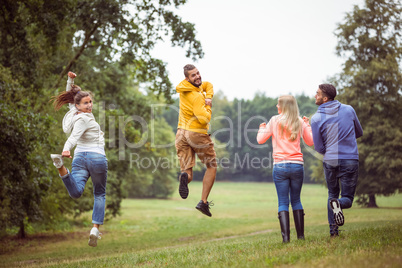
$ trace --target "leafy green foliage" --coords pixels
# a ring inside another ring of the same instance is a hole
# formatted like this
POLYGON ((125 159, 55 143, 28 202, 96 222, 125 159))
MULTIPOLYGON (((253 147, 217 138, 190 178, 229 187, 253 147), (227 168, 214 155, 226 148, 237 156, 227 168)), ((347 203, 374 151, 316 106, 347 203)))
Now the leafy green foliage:
POLYGON ((43 156, 36 153, 43 147, 41 145, 45 142, 48 135, 45 130, 53 121, 49 115, 37 115, 29 106, 29 102, 23 98, 24 90, 19 83, 11 79, 10 74, 7 69, 0 66, 0 130, 0 163, 1 161, 0 172, 1 176, 0 181, 0 213, 1 217, 0 222, 0 232, 4 233, 7 229, 17 225, 21 228, 20 233, 21 238, 25 235, 24 229, 27 221, 37 221, 43 218, 43 212, 40 206, 43 197, 51 185, 51 180, 48 180, 46 170, 42 169, 43 156))
POLYGON ((355 7, 353 11, 347 14, 344 23, 340 24, 336 32, 338 39, 337 53, 341 56, 347 56, 342 73, 337 77, 332 78, 337 82, 340 93, 339 100, 354 107, 362 125, 364 132, 363 137, 358 140, 360 157, 360 180, 357 191, 361 203, 375 206, 375 195, 390 195, 402 189, 402 179, 400 175, 402 168, 402 122, 399 117, 402 113, 401 101, 402 79, 400 64, 402 57, 401 18, 402 6, 399 1, 383 0, 378 1, 366 0, 364 8, 355 7))
MULTIPOLYGON (((1 124, 0 135, 3 149, 1 153, 2 172, 0 196, 2 221, 1 228, 3 233, 13 227, 20 228, 21 234, 36 221, 41 221, 50 229, 55 222, 63 221, 70 215, 76 217, 93 208, 92 186, 88 185, 82 197, 76 201, 70 198, 49 158, 49 154, 60 152, 67 137, 61 130, 61 121, 67 108, 55 113, 48 102, 51 96, 63 90, 67 72, 71 70, 78 74, 76 84, 94 93, 98 113, 93 112, 106 136, 106 154, 109 160, 106 213, 106 219, 118 215, 121 201, 129 192, 131 196, 166 197, 171 193, 175 176, 171 171, 155 175, 143 170, 128 169, 129 161, 127 157, 135 150, 126 145, 141 141, 148 129, 143 129, 139 121, 124 121, 130 117, 141 117, 144 122, 151 122, 151 103, 171 103, 171 85, 164 62, 151 56, 152 48, 165 36, 170 36, 172 45, 186 48, 186 55, 195 59, 203 56, 201 45, 195 36, 194 24, 182 21, 173 10, 187 1, 183 0, 160 1, 104 0, 84 1, 78 0, 43 1, 33 0, 3 0, 0 9, 0 51, 1 89, 1 124), (134 179, 141 187, 127 188, 134 179), (148 96, 139 91, 140 86, 148 89, 148 96), (13 179, 21 183, 11 183, 13 179), (12 208, 15 199, 16 208, 12 208)), ((151 146, 143 146, 140 151, 151 158, 168 151, 155 151, 151 146)), ((156 142, 172 139, 172 135, 156 136, 156 142)), ((71 165, 70 160, 65 160, 67 168, 71 165)))

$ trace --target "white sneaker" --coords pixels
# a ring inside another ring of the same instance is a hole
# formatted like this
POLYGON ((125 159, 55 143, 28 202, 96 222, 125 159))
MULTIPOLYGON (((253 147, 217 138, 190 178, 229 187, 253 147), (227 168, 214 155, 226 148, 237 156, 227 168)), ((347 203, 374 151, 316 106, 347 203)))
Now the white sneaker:
POLYGON ((344 217, 339 200, 335 198, 334 198, 330 200, 330 205, 334 215, 334 220, 337 225, 340 226, 344 225, 344 217))
POLYGON ((100 239, 101 239, 101 234, 98 229, 99 228, 93 227, 91 230, 88 243, 89 246, 96 247, 97 245, 97 240, 100 239))
POLYGON ((63 159, 61 154, 51 154, 51 157, 53 161, 54 166, 59 169, 60 168, 63 166, 63 159))

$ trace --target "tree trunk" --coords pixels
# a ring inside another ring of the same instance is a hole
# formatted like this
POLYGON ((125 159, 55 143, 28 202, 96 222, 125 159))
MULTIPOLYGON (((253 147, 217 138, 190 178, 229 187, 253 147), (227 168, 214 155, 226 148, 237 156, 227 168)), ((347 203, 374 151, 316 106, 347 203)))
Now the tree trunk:
POLYGON ((20 238, 25 238, 26 236, 24 222, 25 221, 21 221, 20 224, 20 229, 17 236, 20 238))
POLYGON ((369 194, 369 198, 368 207, 371 208, 378 208, 377 204, 376 203, 376 199, 374 194, 369 194))

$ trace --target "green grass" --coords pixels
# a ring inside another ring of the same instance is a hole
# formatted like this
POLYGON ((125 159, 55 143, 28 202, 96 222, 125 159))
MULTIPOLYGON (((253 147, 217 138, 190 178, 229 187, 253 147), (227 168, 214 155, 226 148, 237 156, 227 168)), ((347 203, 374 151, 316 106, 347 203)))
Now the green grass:
MULTIPOLYGON (((0 256, 0 266, 9 267, 58 267, 62 265, 69 267, 131 267, 135 266, 156 267, 271 267, 283 266, 302 267, 338 267, 341 260, 342 266, 365 267, 399 267, 402 260, 402 194, 378 198, 379 209, 369 209, 354 207, 344 211, 346 220, 339 238, 331 239, 329 235, 326 211, 327 189, 320 185, 303 185, 302 200, 306 215, 305 230, 306 241, 296 241, 294 226, 291 217, 291 242, 283 245, 277 215, 277 199, 274 185, 270 183, 236 183, 216 182, 209 198, 216 204, 212 208, 213 218, 205 217, 194 208, 200 199, 201 183, 193 181, 190 185, 190 197, 183 201, 176 192, 170 200, 124 200, 122 204, 122 215, 106 223, 101 229, 103 235, 96 248, 88 247, 87 242, 90 227, 82 227, 66 233, 47 233, 31 235, 27 240, 17 240, 9 239, 2 241, 3 252, 0 256)), ((90 222, 91 213, 82 216, 82 221, 90 222)))

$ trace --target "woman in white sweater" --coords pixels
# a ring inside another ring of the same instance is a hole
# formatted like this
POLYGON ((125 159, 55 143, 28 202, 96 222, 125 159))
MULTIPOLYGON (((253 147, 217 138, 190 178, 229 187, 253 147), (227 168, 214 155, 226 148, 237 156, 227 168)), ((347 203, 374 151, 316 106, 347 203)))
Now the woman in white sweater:
POLYGON ((71 133, 64 146, 62 154, 52 154, 51 157, 55 166, 58 170, 61 178, 67 189, 69 194, 73 198, 78 198, 82 195, 87 181, 91 176, 94 190, 94 205, 92 217, 93 228, 91 228, 88 245, 96 247, 98 238, 100 239, 99 226, 103 224, 105 211, 107 173, 108 167, 104 147, 104 134, 101 130, 92 113, 93 103, 91 92, 81 91, 81 87, 75 86, 73 80, 77 75, 69 71, 66 91, 61 92, 58 96, 53 97, 55 110, 59 110, 64 104, 68 104, 70 109, 63 118, 63 131, 68 134, 71 133), (76 146, 71 172, 63 165, 63 157, 72 158, 70 152, 76 146))

